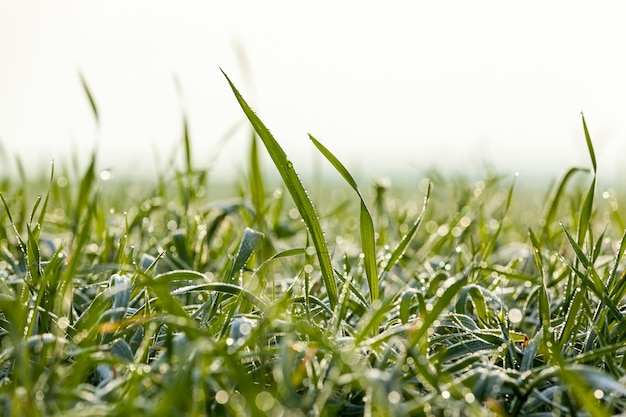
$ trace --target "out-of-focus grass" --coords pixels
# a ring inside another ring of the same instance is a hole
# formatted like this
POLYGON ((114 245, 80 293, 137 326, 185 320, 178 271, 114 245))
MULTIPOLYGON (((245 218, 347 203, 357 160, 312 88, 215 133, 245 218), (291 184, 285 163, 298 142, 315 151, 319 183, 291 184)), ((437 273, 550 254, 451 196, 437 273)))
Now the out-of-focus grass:
MULTIPOLYGON (((619 196, 610 190, 596 196, 600 183, 591 138, 583 118, 583 131, 591 160, 591 170, 573 168, 544 193, 517 189, 513 175, 489 176, 471 184, 467 178, 446 178, 436 173, 400 193, 383 181, 362 185, 321 140, 310 138, 343 183, 336 189, 303 183, 280 145, 228 79, 238 102, 253 126, 248 169, 229 198, 215 198, 206 171, 191 165, 192 143, 185 128, 183 137, 184 165, 160 175, 153 184, 137 186, 129 177, 107 181, 98 175, 97 154, 80 170, 55 167, 47 180, 28 180, 22 168, 17 179, 0 178, 2 201, 0 217, 0 414, 8 416, 71 415, 284 415, 288 416, 523 415, 610 415, 624 412, 626 347, 623 210, 619 196), (274 190, 259 153, 267 150, 284 184, 274 190), (342 191, 342 199, 327 198, 342 191)), ((84 84, 96 117, 95 100, 84 84)))

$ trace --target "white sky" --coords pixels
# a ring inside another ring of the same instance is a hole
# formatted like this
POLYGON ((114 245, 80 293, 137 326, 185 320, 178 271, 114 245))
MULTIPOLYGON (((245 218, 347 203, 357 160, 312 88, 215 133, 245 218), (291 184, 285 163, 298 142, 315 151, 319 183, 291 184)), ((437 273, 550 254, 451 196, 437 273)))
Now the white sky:
MULTIPOLYGON (((100 167, 153 176, 155 148, 164 162, 181 139, 181 108, 187 109, 196 164, 207 164, 224 134, 244 117, 218 68, 224 69, 299 167, 309 169, 315 152, 305 133, 312 133, 353 171, 375 177, 401 172, 418 176, 421 169, 432 167, 476 172, 489 162, 504 174, 518 171, 524 176, 543 171, 550 180, 572 166, 589 166, 580 117, 583 110, 597 151, 600 175, 615 177, 626 152, 626 23, 626 5, 621 2, 375 1, 228 1, 0 1, 0 142, 10 156, 19 155, 35 172, 48 172, 48 160, 65 161, 72 153, 85 160, 97 142, 100 167), (102 118, 97 128, 78 78, 81 71, 95 97, 102 118), (182 103, 176 91, 174 73, 182 85, 182 103)), ((218 174, 246 166, 248 131, 242 127, 219 156, 218 174)))

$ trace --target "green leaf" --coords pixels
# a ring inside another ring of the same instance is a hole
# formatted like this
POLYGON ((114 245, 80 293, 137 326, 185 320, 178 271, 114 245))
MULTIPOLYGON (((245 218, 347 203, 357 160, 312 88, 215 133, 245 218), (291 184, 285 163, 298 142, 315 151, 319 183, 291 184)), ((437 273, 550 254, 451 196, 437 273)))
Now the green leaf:
POLYGON ((579 246, 583 246, 585 235, 588 231, 591 232, 590 224, 591 214, 592 216, 593 203, 596 185, 597 166, 596 161, 595 154, 589 132, 583 114, 582 119, 586 141, 593 168, 592 172, 593 178, 582 205, 579 218, 578 241, 579 246))
POLYGON ((566 185, 576 172, 589 172, 589 169, 577 168, 570 168, 567 172, 553 189, 548 197, 542 223, 544 230, 544 235, 549 236, 550 225, 554 222, 560 201, 563 198, 566 185))
POLYGON ((94 98, 82 73, 79 73, 80 80, 84 91, 87 97, 89 102, 97 124, 98 122, 99 124, 99 115, 96 103, 95 102, 94 98))
POLYGON ((402 257, 413 238, 421 223, 430 198, 431 182, 429 181, 421 212, 411 227, 403 237, 391 254, 391 256, 384 268, 381 274, 380 279, 394 267, 402 257))
MULTIPOLYGON (((496 247, 497 240, 502 230, 504 222, 503 219, 498 223, 498 227, 489 240, 483 251, 483 262, 486 262, 488 258, 496 247)), ((515 176, 507 195, 507 199, 505 205, 505 209, 503 214, 502 219, 507 215, 511 204, 513 193, 517 176, 515 176)))
POLYGON ((263 238, 263 234, 252 229, 246 228, 233 262, 232 267, 227 277, 226 282, 231 282, 234 280, 235 274, 243 269, 250 258, 263 238))
POLYGON ((421 316, 417 319, 416 323, 418 326, 410 336, 410 345, 415 345, 423 341, 423 337, 427 334, 428 330, 438 318, 441 313, 452 304, 452 301, 459 291, 467 281, 467 276, 458 279, 449 286, 435 302, 435 303, 429 311, 421 311, 421 316))
POLYGON ((370 294, 370 301, 373 302, 379 298, 378 278, 376 261, 375 232, 372 218, 362 195, 359 190, 356 182, 352 176, 342 163, 322 144, 309 134, 309 138, 317 148, 341 175, 357 194, 360 200, 360 226, 361 244, 364 257, 364 267, 367 277, 370 294))
POLYGON ((239 103, 251 124, 261 139, 294 201, 297 208, 308 229, 315 247, 321 270, 322 277, 328 296, 332 308, 336 305, 338 300, 337 287, 334 277, 332 265, 324 234, 314 207, 295 170, 292 163, 268 129, 248 105, 238 91, 227 75, 222 71, 239 103))
POLYGON ((543 336, 541 340, 545 348, 549 360, 552 360, 552 355, 553 335, 550 324, 551 313, 543 262, 539 246, 539 241, 529 228, 529 235, 532 244, 535 263, 541 279, 541 283, 539 287, 539 313, 543 336))

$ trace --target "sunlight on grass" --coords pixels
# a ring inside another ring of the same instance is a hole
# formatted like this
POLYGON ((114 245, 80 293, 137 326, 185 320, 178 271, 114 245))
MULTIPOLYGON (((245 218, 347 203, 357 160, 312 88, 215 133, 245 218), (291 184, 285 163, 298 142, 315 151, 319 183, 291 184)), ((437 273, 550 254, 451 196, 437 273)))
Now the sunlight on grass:
MULTIPOLYGON (((626 341, 624 255, 626 240, 619 197, 614 189, 595 196, 601 184, 587 121, 581 120, 592 169, 571 168, 544 198, 541 190, 519 189, 514 175, 488 175, 477 183, 465 178, 446 178, 435 172, 400 193, 383 179, 361 184, 320 140, 309 138, 344 184, 305 184, 276 139, 227 77, 227 82, 252 127, 248 169, 232 188, 231 198, 216 198, 210 171, 192 165, 193 144, 185 120, 182 134, 183 162, 159 174, 153 183, 109 176, 99 169, 95 153, 84 167, 52 167, 49 178, 28 179, 24 172, 12 179, 0 170, 0 416, 154 415, 297 416, 581 415, 604 416, 626 412, 626 341), (282 181, 277 188, 268 180, 260 153, 267 152, 282 181)), ((94 97, 81 76, 94 116, 99 119, 94 97)))

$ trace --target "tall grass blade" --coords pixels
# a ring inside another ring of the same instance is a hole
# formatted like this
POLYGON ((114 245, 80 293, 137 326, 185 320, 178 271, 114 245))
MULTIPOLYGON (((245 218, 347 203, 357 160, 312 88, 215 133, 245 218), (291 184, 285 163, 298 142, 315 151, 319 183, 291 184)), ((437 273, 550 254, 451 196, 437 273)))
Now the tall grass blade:
POLYGON ((50 192, 53 186, 54 174, 54 160, 51 163, 51 170, 48 189, 45 196, 38 219, 39 228, 37 228, 36 235, 37 240, 39 238, 39 234, 44 223, 44 219, 47 212, 48 203, 49 203, 50 192))
POLYGON ((488 241, 483 251, 482 261, 486 262, 488 258, 496 247, 496 244, 502 230, 504 223, 504 217, 508 214, 510 207, 511 203, 516 180, 517 176, 515 176, 507 195, 504 212, 502 216, 502 220, 498 224, 497 228, 488 241))
POLYGON ((380 279, 394 267, 404 254, 408 246, 412 240, 420 225, 424 216, 430 197, 432 183, 429 180, 421 212, 409 230, 404 235, 399 243, 393 251, 390 258, 387 262, 381 273, 380 279))
POLYGON ((82 73, 79 73, 81 84, 86 95, 88 99, 92 112, 93 112, 96 123, 99 124, 99 114, 97 106, 92 93, 82 73))
MULTIPOLYGON (((578 239, 577 241, 579 246, 583 246, 585 237, 588 232, 591 233, 590 220, 592 215, 593 203, 595 193, 597 173, 597 167, 595 154, 584 116, 582 114, 582 119, 585 137, 592 164, 593 171, 592 169, 593 178, 582 205, 579 220, 578 239)), ((591 245, 594 242, 590 242, 591 245)))
POLYGON ((367 277, 370 294, 370 301, 373 302, 379 298, 378 278, 376 260, 375 232, 372 218, 356 182, 352 176, 342 163, 323 145, 309 133, 309 138, 326 159, 330 162, 357 194, 360 200, 360 226, 361 244, 364 257, 364 267, 367 277))
POLYGON ((337 287, 333 273, 332 265, 324 234, 314 207, 295 170, 292 163, 268 129, 247 104, 227 75, 222 71, 245 114, 264 144, 295 203, 297 208, 309 231, 316 250, 323 280, 331 306, 334 308, 338 300, 337 287))
POLYGON ((558 210, 559 204, 563 198, 565 189, 567 184, 574 175, 578 172, 589 172, 589 169, 577 168, 570 168, 558 183, 553 188, 547 200, 542 222, 545 237, 549 237, 550 227, 554 221, 558 210))
POLYGON ((529 228, 529 236, 531 241, 535 263, 537 269, 540 277, 539 294, 539 314, 542 331, 542 341, 545 352, 549 362, 552 362, 553 352, 553 331, 551 325, 551 313, 544 267, 538 239, 529 228))
MULTIPOLYGON (((186 116, 183 116, 183 140, 185 155, 185 159, 186 171, 187 175, 191 175, 193 171, 191 152, 191 144, 189 132, 189 126, 188 121, 186 116)), ((187 180, 191 180, 189 177, 187 180)))
POLYGON ((581 115, 584 131, 587 146, 590 157, 592 163, 593 173, 595 177, 597 170, 597 165, 596 160, 595 153, 590 135, 588 129, 585 119, 583 114, 581 112, 581 115))
POLYGON ((265 205, 265 187, 261 170, 260 161, 258 150, 256 135, 253 130, 251 137, 250 144, 250 159, 249 157, 250 170, 249 174, 250 192, 252 202, 255 212, 255 222, 257 230, 264 231, 265 205))
POLYGON ((92 153, 90 162, 87 169, 80 180, 79 189, 74 209, 72 227, 75 234, 76 234, 83 216, 87 211, 87 207, 89 204, 89 199, 96 177, 95 172, 96 158, 95 153, 92 153))

